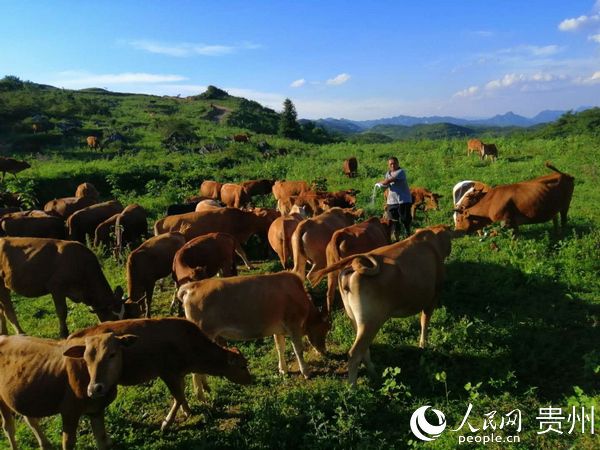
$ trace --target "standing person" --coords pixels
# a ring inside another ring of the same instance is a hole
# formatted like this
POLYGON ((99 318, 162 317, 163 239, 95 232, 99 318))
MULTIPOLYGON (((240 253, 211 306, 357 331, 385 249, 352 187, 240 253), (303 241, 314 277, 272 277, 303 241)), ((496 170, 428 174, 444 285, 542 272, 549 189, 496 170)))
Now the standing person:
POLYGON ((386 208, 386 217, 393 222, 392 233, 392 237, 395 233, 396 239, 400 238, 400 231, 399 222, 403 223, 407 236, 410 236, 410 227, 412 219, 411 212, 412 199, 405 171, 399 165, 397 157, 392 156, 388 158, 388 170, 385 175, 385 179, 377 183, 376 186, 383 189, 385 188, 389 189, 387 193, 386 208))

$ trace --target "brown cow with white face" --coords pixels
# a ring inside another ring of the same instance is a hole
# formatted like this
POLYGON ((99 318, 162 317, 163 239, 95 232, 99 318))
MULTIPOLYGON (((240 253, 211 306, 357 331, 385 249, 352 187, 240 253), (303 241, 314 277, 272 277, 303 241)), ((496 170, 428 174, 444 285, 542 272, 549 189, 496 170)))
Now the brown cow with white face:
POLYGON ((121 319, 125 317, 139 317, 139 309, 135 304, 123 304, 121 287, 112 291, 93 252, 78 242, 38 238, 9 237, 0 239, 0 334, 7 334, 6 317, 10 321, 18 333, 24 333, 18 322, 10 295, 10 290, 24 297, 33 298, 51 294, 60 323, 60 334, 63 338, 68 335, 66 320, 67 315, 66 296, 76 302, 81 302, 92 308, 101 321, 121 319))
POLYGON ((364 362, 373 374, 374 368, 370 358, 369 347, 382 325, 391 317, 405 317, 421 313, 421 332, 419 345, 422 349, 426 343, 427 327, 438 300, 444 276, 444 260, 451 252, 451 240, 454 235, 446 226, 438 226, 419 230, 412 236, 402 241, 361 254, 347 257, 315 274, 317 279, 332 271, 341 269, 338 282, 346 312, 352 322, 357 334, 349 354, 348 370, 350 383, 355 384, 360 363, 364 362))
MULTIPOLYGON (((326 248, 326 267, 336 263, 345 257, 360 253, 365 253, 379 247, 390 244, 390 224, 387 219, 371 218, 366 221, 340 229, 334 232, 326 248)), ((328 273, 327 278, 327 293, 326 300, 328 314, 332 312, 335 297, 335 293, 339 271, 333 271, 328 273)), ((314 287, 321 280, 315 276, 315 271, 308 275, 309 280, 314 287)))
POLYGON ((62 419, 62 449, 71 449, 75 447, 79 420, 82 414, 89 415, 96 444, 99 449, 108 449, 111 445, 111 440, 105 430, 104 410, 116 397, 116 383, 121 374, 123 363, 122 349, 134 343, 137 336, 129 335, 117 337, 111 332, 69 341, 56 341, 25 336, 0 336, 0 412, 4 430, 12 449, 16 449, 14 413, 21 414, 33 432, 40 447, 44 449, 52 447, 39 424, 39 418, 60 414, 62 419))
POLYGON ((491 189, 473 206, 457 209, 456 230, 470 232, 478 230, 494 222, 502 222, 505 227, 512 228, 517 231, 519 226, 525 224, 542 223, 553 219, 555 231, 558 227, 558 214, 560 214, 563 232, 567 222, 567 215, 574 188, 574 177, 561 172, 547 162, 545 166, 556 172, 556 173, 517 183, 497 186, 491 189))
MULTIPOLYGON (((251 376, 248 370, 246 359, 236 350, 225 349, 212 342, 194 323, 182 318, 162 318, 160 319, 139 319, 108 322, 79 331, 70 336, 69 340, 111 332, 118 336, 135 334, 138 338, 134 345, 128 347, 123 350, 123 364, 120 376, 117 381, 120 385, 135 385, 147 382, 156 378, 161 378, 174 398, 174 402, 160 429, 165 430, 173 421, 180 406, 188 417, 192 412, 187 402, 184 391, 186 374, 196 372, 217 376, 223 376, 233 382, 245 385, 251 383, 251 376)), ((204 398, 201 390, 198 394, 200 400, 204 398)))
MULTIPOLYGON (((321 354, 325 354, 325 339, 330 326, 326 316, 318 312, 305 290, 302 281, 292 272, 280 272, 274 274, 243 276, 223 278, 212 278, 186 284, 180 287, 177 295, 184 307, 186 318, 196 323, 209 338, 214 339, 220 338, 238 340, 251 340, 274 335, 276 348, 279 356, 279 369, 282 374, 288 372, 284 352, 286 335, 291 337, 293 346, 302 374, 308 378, 309 373, 302 355, 303 350, 302 337, 307 334, 310 343, 321 354)), ((202 385, 195 376, 196 385, 202 385)))

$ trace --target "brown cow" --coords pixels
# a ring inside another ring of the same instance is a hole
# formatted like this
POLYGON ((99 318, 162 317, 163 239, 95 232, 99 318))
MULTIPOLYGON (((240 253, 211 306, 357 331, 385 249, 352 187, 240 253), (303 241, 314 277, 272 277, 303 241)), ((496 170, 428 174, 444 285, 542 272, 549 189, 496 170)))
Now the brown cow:
POLYGON ((105 202, 96 204, 77 211, 67 218, 68 235, 70 239, 85 243, 86 241, 86 236, 94 237, 96 227, 106 220, 123 211, 123 205, 118 200, 112 200, 105 202))
MULTIPOLYGON (((216 200, 211 199, 207 199, 198 202, 195 207, 195 212, 199 212, 208 210, 212 210, 224 207, 224 205, 220 202, 216 200)), ((193 211, 188 211, 191 212, 193 211)))
POLYGON ((98 246, 103 245, 106 249, 110 249, 113 238, 110 237, 112 232, 114 238, 115 227, 116 221, 119 215, 118 213, 101 222, 95 229, 94 234, 93 246, 97 247, 98 246))
POLYGON ((1 227, 3 231, 7 236, 24 237, 38 237, 45 238, 64 239, 66 234, 65 223, 62 218, 48 215, 44 216, 29 216, 13 217, 9 214, 0 219, 1 227))
POLYGON ((0 334, 7 334, 6 317, 10 321, 18 333, 23 333, 16 316, 11 299, 10 290, 21 296, 30 298, 50 294, 54 302, 60 325, 60 335, 65 338, 68 334, 66 320, 67 312, 66 297, 91 307, 101 321, 121 319, 125 317, 137 317, 136 305, 131 305, 131 309, 126 311, 122 296, 122 289, 118 286, 113 293, 103 273, 97 258, 91 250, 77 242, 39 238, 6 237, 0 239, 0 334))
POLYGON ((313 265, 310 271, 320 270, 326 266, 326 257, 325 250, 334 232, 339 229, 352 225, 358 213, 356 212, 339 208, 333 208, 320 215, 303 221, 298 225, 292 236, 292 246, 294 262, 294 266, 292 270, 299 275, 303 281, 305 277, 305 270, 306 262, 310 261, 313 265))
POLYGON ((180 233, 174 232, 172 233, 165 233, 147 240, 129 254, 126 265, 127 285, 128 296, 131 301, 136 302, 143 302, 145 307, 145 316, 149 317, 151 313, 151 306, 154 288, 156 281, 171 274, 173 261, 175 254, 185 243, 185 237, 180 233))
POLYGON ((62 419, 62 449, 71 449, 75 447, 79 420, 82 414, 89 415, 96 444, 99 449, 108 449, 111 445, 111 440, 105 430, 104 408, 116 398, 116 385, 123 363, 122 348, 132 344, 137 337, 130 335, 117 337, 110 332, 65 342, 24 336, 0 336, 0 411, 4 430, 12 449, 16 449, 14 412, 23 415, 42 449, 52 448, 39 423, 39 418, 59 414, 62 419))
POLYGON ((77 188, 75 193, 75 197, 90 197, 96 200, 99 198, 99 193, 93 184, 88 182, 79 184, 77 188))
POLYGON ((442 197, 442 195, 434 193, 425 188, 419 187, 412 187, 410 189, 412 200, 411 211, 411 215, 414 220, 415 218, 417 209, 422 209, 425 211, 433 210, 437 210, 439 207, 438 199, 442 197))
POLYGON ((453 193, 454 209, 453 218, 455 226, 456 226, 458 214, 456 210, 470 207, 477 203, 491 188, 490 186, 480 181, 465 180, 456 184, 453 188, 453 193))
POLYGON ((562 232, 564 231, 567 223, 567 215, 574 188, 574 177, 561 172, 549 163, 545 166, 556 172, 530 180, 512 184, 496 186, 489 191, 472 207, 457 209, 456 225, 455 230, 470 232, 480 229, 494 222, 502 222, 504 226, 518 231, 519 225, 545 222, 552 219, 556 231, 558 227, 558 216, 560 212, 562 232))
POLYGON ((356 195, 360 192, 353 189, 348 190, 343 190, 335 192, 328 192, 324 193, 325 197, 324 205, 329 208, 333 207, 350 208, 355 207, 356 203, 356 195))
POLYGON ((52 200, 46 203, 43 209, 49 214, 66 219, 75 212, 92 205, 97 204, 96 198, 84 196, 85 197, 66 197, 52 200))
POLYGON ((292 258, 291 236, 300 222, 306 218, 306 216, 298 213, 292 213, 288 215, 281 216, 274 220, 269 229, 268 234, 268 240, 272 248, 278 256, 284 269, 288 268, 287 262, 289 258, 292 258))
POLYGON ((275 180, 269 179, 262 179, 258 180, 253 180, 245 181, 241 183, 242 186, 245 190, 251 197, 257 195, 266 195, 271 193, 275 180))
POLYGON ((95 136, 88 136, 86 139, 86 141, 88 148, 93 149, 100 149, 100 145, 101 143, 99 138, 95 136))
POLYGON ((467 155, 469 156, 474 152, 478 154, 481 154, 482 146, 483 144, 481 140, 477 139, 469 139, 467 143, 467 155))
POLYGON ((292 207, 297 206, 305 209, 306 213, 311 216, 320 214, 330 207, 326 203, 328 198, 326 193, 319 193, 311 191, 306 191, 297 195, 293 195, 286 198, 279 199, 277 202, 277 209, 281 215, 286 215, 290 213, 292 207))
MULTIPOLYGON (((225 349, 212 342, 194 323, 182 318, 163 318, 159 319, 137 319, 105 323, 79 331, 70 336, 68 340, 110 332, 118 335, 136 335, 138 339, 135 344, 123 350, 123 367, 117 383, 124 385, 135 385, 149 381, 155 378, 161 378, 174 398, 174 402, 160 429, 165 430, 173 421, 181 405, 185 414, 189 417, 192 413, 187 402, 184 391, 186 374, 196 372, 225 377, 231 381, 240 384, 249 384, 251 379, 246 360, 238 351, 225 349)), ((202 391, 197 394, 203 399, 202 391)))
POLYGON ((293 195, 297 195, 310 190, 309 184, 304 181, 276 181, 272 188, 272 192, 275 200, 284 200, 293 195))
POLYGON ((251 200, 251 198, 241 185, 231 183, 227 183, 222 185, 221 189, 220 198, 223 203, 228 207, 242 208, 248 204, 251 200))
MULTIPOLYGON (((274 335, 275 343, 279 358, 279 372, 284 373, 288 372, 284 353, 285 349, 285 336, 290 335, 301 373, 306 377, 310 376, 302 355, 303 350, 302 337, 307 334, 310 343, 321 354, 325 354, 325 339, 330 326, 326 316, 318 312, 305 290, 301 279, 291 272, 281 272, 273 274, 244 276, 224 278, 212 278, 186 284, 180 287, 177 295, 184 307, 186 318, 196 323, 213 340, 219 338, 249 340, 274 335)), ((199 387, 203 384, 195 374, 195 383, 199 387)))
POLYGON ((199 194, 204 197, 213 199, 220 200, 220 194, 222 183, 215 181, 210 180, 206 180, 202 182, 199 190, 199 194))
POLYGON ((422 349, 426 343, 427 327, 434 309, 441 289, 444 273, 443 261, 451 252, 451 240, 454 235, 445 225, 419 230, 409 238, 390 245, 378 248, 367 253, 347 257, 317 273, 315 279, 319 279, 328 272, 342 269, 338 281, 345 309, 357 334, 353 345, 349 352, 348 370, 350 383, 355 384, 360 363, 364 362, 373 374, 374 368, 370 358, 369 347, 382 325, 391 317, 407 317, 421 312, 421 332, 419 345, 422 349))
POLYGON ((344 160, 343 165, 343 172, 347 177, 352 178, 357 176, 357 171, 358 163, 356 157, 354 157, 354 156, 344 160))
MULTIPOLYGON (((366 253, 376 248, 390 244, 390 224, 387 219, 371 218, 366 221, 340 229, 334 232, 326 248, 326 267, 338 262, 343 258, 360 253, 366 253)), ((333 271, 328 273, 327 286, 327 310, 330 315, 334 304, 336 287, 339 271, 333 271)), ((317 282, 314 277, 315 272, 308 275, 308 278, 314 286, 317 282)))
POLYGON ((0 172, 2 172, 2 176, 1 180, 3 183, 6 172, 13 174, 17 178, 16 174, 31 167, 30 164, 25 161, 17 160, 13 158, 5 157, 0 157, 0 172))
POLYGON ((117 255, 121 254, 123 246, 138 243, 147 235, 148 231, 147 212, 143 207, 137 204, 131 204, 126 207, 117 217, 115 224, 115 229, 116 251, 117 255))
POLYGON ((481 148, 480 157, 481 160, 486 159, 484 158, 489 157, 493 162, 497 160, 498 154, 498 150, 495 144, 487 144, 483 143, 481 148))
POLYGON ((240 133, 242 134, 237 134, 232 136, 232 140, 235 142, 242 142, 246 143, 249 142, 250 138, 250 136, 249 135, 245 133, 240 133))
POLYGON ((177 251, 173 260, 172 269, 172 274, 177 287, 192 281, 197 281, 214 276, 221 270, 224 277, 237 275, 237 270, 235 262, 236 251, 240 252, 241 248, 232 236, 226 233, 209 233, 193 239, 188 242, 177 251))

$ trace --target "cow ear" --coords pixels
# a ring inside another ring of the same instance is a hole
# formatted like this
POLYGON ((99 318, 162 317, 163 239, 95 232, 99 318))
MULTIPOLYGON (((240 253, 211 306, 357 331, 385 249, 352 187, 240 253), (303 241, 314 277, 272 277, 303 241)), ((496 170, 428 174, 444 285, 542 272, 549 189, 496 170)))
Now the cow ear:
POLYGON ((116 338, 119 342, 121 346, 126 347, 128 347, 132 345, 138 340, 138 336, 137 335, 129 334, 125 334, 127 335, 117 336, 116 338))
POLYGON ((83 358, 84 352, 85 354, 85 349, 86 347, 82 345, 76 345, 70 347, 66 350, 64 351, 63 355, 70 358, 83 358))

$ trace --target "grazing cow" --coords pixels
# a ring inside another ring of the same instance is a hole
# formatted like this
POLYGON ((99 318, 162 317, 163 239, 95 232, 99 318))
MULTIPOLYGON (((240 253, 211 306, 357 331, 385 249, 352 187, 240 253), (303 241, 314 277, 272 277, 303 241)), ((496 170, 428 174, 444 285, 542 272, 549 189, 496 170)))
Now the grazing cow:
POLYGON ((235 142, 242 142, 246 143, 249 142, 250 138, 251 137, 247 134, 243 133, 241 134, 237 134, 232 136, 232 140, 235 142))
POLYGON ((251 200, 251 198, 241 185, 231 183, 227 183, 222 185, 221 189, 220 198, 223 203, 228 207, 242 208, 248 204, 251 200))
POLYGON ((91 307, 101 321, 121 319, 125 317, 137 317, 136 305, 129 304, 125 305, 122 299, 122 289, 118 286, 113 293, 103 273, 97 258, 91 250, 77 242, 39 238, 6 237, 0 239, 0 334, 7 334, 5 317, 10 321, 18 333, 24 333, 16 317, 10 295, 10 290, 21 296, 31 298, 51 294, 60 324, 60 336, 67 337, 68 331, 66 322, 67 312, 66 297, 91 307))
POLYGON ((525 224, 542 223, 552 219, 556 231, 558 227, 558 216, 560 212, 562 232, 564 231, 567 223, 567 215, 574 188, 574 177, 561 172, 549 163, 545 166, 556 172, 530 180, 512 184, 496 186, 490 190, 474 205, 470 207, 457 209, 456 228, 454 229, 469 232, 475 231, 492 223, 501 221, 505 227, 512 228, 517 232, 519 225, 525 224))
POLYGON ((288 215, 281 216, 274 220, 269 229, 268 234, 268 240, 272 248, 278 256, 284 269, 288 268, 287 262, 289 258, 292 258, 291 236, 300 222, 306 218, 306 216, 298 213, 292 213, 288 215))
POLYGON ((96 198, 84 196, 82 197, 68 197, 51 200, 45 204, 44 211, 51 215, 60 217, 66 220, 73 213, 82 209, 93 205, 97 203, 96 198))
POLYGON ((309 261, 313 264, 310 272, 326 267, 326 256, 325 251, 333 233, 339 229, 352 225, 359 212, 356 212, 339 208, 333 208, 320 215, 303 221, 298 225, 292 236, 292 247, 294 263, 293 271, 304 281, 305 275, 305 270, 306 262, 309 261))
POLYGON ((352 189, 347 190, 343 190, 335 192, 330 192, 324 193, 325 197, 324 204, 329 208, 335 207, 346 208, 354 208, 356 204, 356 196, 360 191, 352 189))
POLYGON ((364 362, 372 373, 375 371, 371 361, 369 347, 382 325, 391 317, 407 317, 421 312, 421 332, 419 345, 422 349, 426 343, 427 327, 434 309, 441 289, 444 272, 443 261, 451 252, 451 240, 454 235, 446 226, 437 226, 419 230, 412 236, 402 241, 361 254, 347 257, 315 274, 317 280, 328 272, 341 269, 338 281, 345 309, 356 332, 356 338, 349 352, 348 370, 350 383, 355 384, 360 363, 364 362))
POLYGON ((136 336, 128 335, 118 337, 111 332, 68 341, 56 341, 25 336, 0 336, 0 412, 4 430, 12 449, 16 449, 14 412, 23 415, 42 449, 52 448, 39 423, 39 418, 59 414, 62 419, 62 449, 75 449, 79 419, 84 413, 90 417, 92 431, 98 448, 107 450, 111 445, 111 440, 105 430, 104 408, 116 398, 116 385, 124 362, 121 350, 135 341, 136 336))
POLYGON ((274 197, 276 201, 280 200, 284 200, 288 198, 293 195, 297 195, 310 190, 309 185, 304 181, 276 181, 272 188, 272 192, 274 197))
MULTIPOLYGON (((184 378, 188 373, 196 372, 225 377, 231 381, 240 384, 249 384, 251 379, 246 360, 238 351, 225 349, 212 342, 194 323, 182 318, 163 318, 159 319, 136 319, 105 323, 76 332, 70 336, 68 340, 110 332, 119 335, 134 335, 138 337, 135 344, 123 350, 123 365, 118 383, 122 385, 134 385, 147 382, 155 378, 161 378, 174 398, 174 402, 160 429, 165 430, 175 418, 179 407, 183 407, 184 413, 189 417, 192 413, 186 399, 184 389, 185 385, 184 378)), ((197 393, 203 401, 202 390, 197 393)))
POLYGON ((290 213, 293 206, 304 208, 307 214, 311 216, 320 214, 330 207, 326 203, 328 197, 326 193, 318 193, 311 191, 306 191, 297 195, 293 195, 286 198, 279 199, 277 202, 277 209, 281 215, 286 215, 290 213))
POLYGON ((95 136, 87 136, 86 141, 88 148, 93 149, 98 149, 102 148, 100 146, 101 142, 99 138, 95 136))
POLYGON ((418 187, 410 188, 412 200, 411 211, 411 216, 414 221, 417 209, 422 209, 425 211, 432 210, 436 210, 439 208, 438 199, 442 197, 442 195, 434 193, 424 188, 418 187))
POLYGON ((112 232, 114 238, 115 227, 116 221, 119 214, 117 213, 100 223, 96 228, 94 234, 93 246, 97 247, 98 246, 103 245, 106 249, 110 249, 113 241, 111 237, 112 232))
POLYGON ((116 200, 112 200, 106 202, 95 204, 77 211, 68 217, 67 221, 68 235, 71 240, 75 240, 85 244, 87 236, 94 237, 96 227, 106 220, 119 213, 123 210, 122 204, 116 200))
POLYGON ((358 164, 356 157, 351 157, 349 158, 344 160, 343 165, 343 174, 350 178, 356 177, 358 164))
POLYGON ((257 195, 266 195, 271 193, 275 180, 269 179, 261 179, 259 180, 253 180, 242 182, 241 184, 244 189, 250 197, 257 195))
POLYGON ((482 144, 480 155, 480 159, 482 160, 488 157, 494 162, 497 159, 498 155, 498 150, 495 144, 482 144))
MULTIPOLYGON (((198 203, 195 208, 194 212, 199 212, 208 210, 212 210, 224 207, 224 205, 220 202, 216 200, 212 199, 208 199, 198 202, 198 203)), ((191 211, 186 211, 189 212, 193 212, 191 211)))
MULTIPOLYGON (((235 208, 222 208, 217 209, 171 216, 158 220, 154 226, 155 236, 170 231, 180 231, 188 241, 195 237, 212 232, 222 232, 230 234, 241 244, 245 243, 252 234, 266 235, 270 225, 278 215, 276 212, 258 208, 253 211, 245 211, 235 208)), ((249 267, 247 257, 243 254, 244 263, 249 267)))
POLYGON ((22 171, 31 167, 30 164, 25 161, 17 160, 13 158, 5 157, 0 157, 0 172, 2 172, 2 176, 1 180, 3 183, 6 172, 13 174, 17 178, 16 174, 22 171))
MULTIPOLYGON (((366 253, 376 248, 390 244, 390 224, 387 219, 371 218, 363 222, 340 229, 334 232, 326 248, 326 267, 334 264, 346 257, 360 253, 366 253)), ((330 315, 334 304, 336 287, 339 271, 333 271, 328 273, 327 286, 327 310, 330 315)), ((315 271, 308 276, 310 282, 315 286, 319 281, 314 277, 315 271)))
POLYGON ((240 246, 231 235, 224 233, 209 233, 195 238, 188 242, 177 251, 173 260, 172 269, 173 278, 178 287, 186 283, 193 281, 197 281, 214 276, 220 271, 222 271, 223 276, 233 276, 237 275, 237 270, 235 262, 235 254, 241 250, 240 246))
POLYGON ((151 306, 154 288, 156 281, 171 274, 173 261, 175 254, 185 243, 185 237, 180 233, 174 232, 172 233, 165 233, 147 240, 129 254, 126 265, 127 285, 128 296, 132 302, 144 303, 145 316, 149 317, 151 313, 151 306))
POLYGON ((116 251, 119 256, 122 252, 123 246, 138 243, 147 235, 148 231, 147 212, 143 207, 137 204, 131 204, 126 207, 117 217, 115 224, 116 251))
POLYGON ((99 193, 93 184, 88 182, 86 182, 79 185, 76 190, 75 195, 77 197, 90 197, 96 200, 99 198, 99 193))
MULTIPOLYGON (((309 373, 302 355, 303 349, 302 336, 307 335, 310 343, 321 354, 325 354, 325 339, 330 326, 326 316, 318 311, 307 294, 300 278, 290 272, 278 272, 280 273, 222 278, 212 278, 186 284, 180 287, 177 296, 183 304, 186 318, 196 323, 209 338, 214 340, 218 338, 249 340, 274 335, 279 361, 279 372, 284 373, 288 372, 284 353, 285 349, 285 336, 290 335, 301 373, 308 378, 309 373)), ((194 376, 196 385, 201 386, 199 378, 194 376)))
POLYGON ((458 214, 455 210, 462 208, 466 208, 472 206, 480 200, 491 188, 490 186, 480 181, 465 180, 456 184, 453 188, 453 193, 454 209, 453 218, 455 226, 456 226, 458 214))
POLYGON ((481 154, 482 145, 483 145, 482 141, 478 139, 469 139, 467 143, 467 155, 469 156, 474 152, 478 154, 481 154))
POLYGON ((199 194, 204 197, 213 199, 220 200, 220 194, 222 183, 215 181, 210 180, 206 180, 202 182, 200 187, 199 194))
POLYGON ((61 239, 66 237, 65 223, 62 218, 48 215, 44 216, 29 216, 13 217, 9 214, 0 219, 1 227, 5 235, 19 237, 35 237, 61 239))

